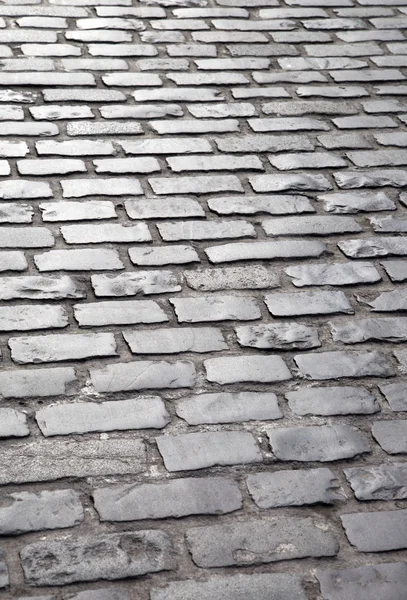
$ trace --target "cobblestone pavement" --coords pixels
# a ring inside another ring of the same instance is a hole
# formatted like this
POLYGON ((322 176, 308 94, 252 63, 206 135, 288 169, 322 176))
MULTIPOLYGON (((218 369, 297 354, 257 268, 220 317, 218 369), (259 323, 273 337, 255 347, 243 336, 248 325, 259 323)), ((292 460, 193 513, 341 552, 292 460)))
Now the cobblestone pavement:
POLYGON ((407 600, 407 287, 407 99, 407 0, 0 0, 0 318, 2 362, 0 369, 0 599, 39 600, 407 600))

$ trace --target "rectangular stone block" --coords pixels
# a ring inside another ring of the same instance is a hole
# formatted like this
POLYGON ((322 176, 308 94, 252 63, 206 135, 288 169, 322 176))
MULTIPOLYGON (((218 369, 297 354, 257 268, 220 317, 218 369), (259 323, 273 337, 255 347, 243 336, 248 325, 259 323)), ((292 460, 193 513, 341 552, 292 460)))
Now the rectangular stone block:
POLYGON ((91 384, 93 385, 97 392, 104 392, 127 391, 147 389, 180 388, 193 386, 195 379, 195 367, 193 363, 188 361, 177 361, 173 363, 162 361, 135 361, 126 363, 117 363, 109 365, 101 369, 90 369, 91 384))
POLYGON ((325 352, 317 354, 306 354, 294 356, 294 359, 301 372, 306 378, 320 380, 333 379, 343 377, 387 377, 395 375, 395 371, 387 355, 376 350, 371 352, 347 352, 343 351, 325 352))
POLYGON ((186 540, 195 564, 202 568, 242 565, 247 566, 254 564, 269 563, 277 561, 309 557, 334 556, 338 553, 339 545, 336 538, 324 521, 307 518, 287 517, 283 519, 279 518, 250 519, 243 522, 236 522, 232 525, 219 525, 190 528, 186 534, 186 540))
POLYGON ((162 483, 132 484, 121 486, 98 488, 93 492, 94 503, 101 521, 129 521, 145 519, 158 519, 172 517, 179 518, 184 516, 200 514, 225 514, 240 509, 242 505, 242 497, 237 485, 234 481, 221 477, 203 478, 181 478, 162 483))
MULTIPOLYGON (((74 315, 80 326, 98 326, 147 323, 158 323, 168 321, 168 317, 156 302, 148 300, 142 301, 123 301, 112 301, 87 303, 74 305, 74 315)), ((0 320, 1 318, 1 308, 0 310, 0 320)))
POLYGON ((3 370, 0 374, 0 398, 22 398, 39 396, 40 397, 64 395, 70 395, 75 393, 77 381, 74 368, 70 367, 54 367, 56 368, 41 369, 3 370))
POLYGON ((123 336, 130 348, 132 353, 137 354, 175 354, 181 352, 197 352, 201 353, 227 350, 228 346, 225 341, 220 329, 209 327, 191 328, 162 328, 155 330, 147 330, 127 331, 123 332, 123 336))
POLYGON ((231 383, 247 382, 260 383, 283 381, 291 379, 291 374, 282 358, 278 356, 262 356, 250 354, 252 355, 228 356, 209 359, 204 362, 208 380, 223 385, 231 383))
POLYGON ((39 440, 28 443, 14 443, 3 450, 4 466, 0 474, 0 484, 36 482, 56 480, 67 477, 77 478, 95 476, 125 474, 136 474, 144 471, 146 458, 144 444, 137 438, 113 438, 106 440, 71 441, 39 440))
POLYGON ((114 297, 157 294, 169 292, 176 292, 181 291, 180 279, 179 275, 171 271, 137 271, 124 273, 120 275, 95 275, 91 277, 92 286, 96 296, 116 296, 114 297))
POLYGON ((359 467, 344 469, 344 472, 354 492, 357 499, 362 501, 379 500, 403 500, 407 498, 407 463, 390 463, 374 466, 367 465, 359 467))
POLYGON ((41 299, 39 300, 49 299, 58 300, 64 298, 81 298, 85 295, 83 291, 79 289, 77 283, 71 278, 67 276, 50 276, 29 276, 7 277, 0 278, 0 300, 23 299, 41 299))
POLYGON ((40 541, 24 547, 21 552, 21 561, 26 581, 33 586, 55 585, 59 586, 71 583, 92 581, 100 579, 112 580, 143 575, 149 573, 172 569, 176 567, 171 539, 166 533, 156 530, 145 530, 132 533, 106 534, 75 538, 71 537, 60 541, 40 541), (47 564, 47 558, 52 557, 52 565, 47 564))
POLYGON ((22 331, 53 328, 62 328, 68 326, 68 317, 66 311, 62 306, 44 305, 34 305, 4 306, 0 307, 0 331, 22 331))
POLYGON ((257 303, 254 298, 245 296, 235 296, 218 295, 214 296, 207 296, 171 299, 170 302, 173 306, 179 323, 190 323, 210 321, 233 320, 252 320, 260 318, 261 314, 257 303))
POLYGON ((359 552, 379 552, 403 549, 407 548, 407 510, 402 510, 381 511, 345 514, 341 516, 342 523, 349 541, 359 552))
POLYGON ((262 462, 262 455, 255 439, 251 433, 243 431, 218 431, 175 435, 160 436, 156 438, 158 448, 163 458, 166 469, 171 472, 202 469, 217 465, 221 466, 262 462))

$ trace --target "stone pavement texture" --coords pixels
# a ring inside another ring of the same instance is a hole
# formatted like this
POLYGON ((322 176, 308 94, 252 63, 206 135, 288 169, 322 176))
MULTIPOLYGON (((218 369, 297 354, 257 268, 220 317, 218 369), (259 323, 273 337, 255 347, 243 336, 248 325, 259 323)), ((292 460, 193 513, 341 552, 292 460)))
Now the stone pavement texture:
POLYGON ((0 600, 407 600, 407 20, 407 0, 0 0, 0 600))

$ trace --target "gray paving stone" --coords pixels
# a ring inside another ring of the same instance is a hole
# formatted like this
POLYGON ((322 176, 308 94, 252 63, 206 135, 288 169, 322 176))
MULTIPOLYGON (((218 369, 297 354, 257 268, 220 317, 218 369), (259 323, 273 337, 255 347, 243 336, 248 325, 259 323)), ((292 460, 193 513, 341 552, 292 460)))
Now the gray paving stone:
POLYGON ((354 172, 350 171, 346 172, 338 172, 333 175, 339 187, 347 189, 349 188, 372 187, 383 187, 387 186, 400 187, 405 187, 407 179, 405 170, 372 170, 370 171, 366 171, 354 172))
POLYGON ((305 557, 335 556, 339 550, 339 545, 334 535, 323 521, 306 518, 289 517, 284 519, 267 518, 261 519, 252 519, 232 525, 218 525, 190 528, 186 534, 186 541, 195 564, 201 567, 212 567, 259 564, 305 557))
POLYGON ((235 132, 239 131, 239 121, 236 119, 222 119, 214 121, 210 119, 206 120, 202 119, 197 120, 189 119, 175 121, 165 120, 150 121, 149 124, 152 129, 161 135, 184 134, 222 133, 223 132, 235 132))
POLYGON ((300 579, 296 576, 283 573, 263 574, 242 574, 224 577, 213 576, 207 581, 195 581, 191 580, 168 583, 165 588, 153 588, 150 593, 151 600, 193 600, 198 597, 202 600, 212 600, 215 596, 220 600, 245 600, 249 597, 253 600, 278 600, 285 596, 291 600, 307 600, 301 584, 300 579))
POLYGON ((202 269, 191 271, 187 271, 183 274, 189 287, 195 290, 206 291, 214 291, 232 289, 262 289, 279 287, 279 277, 273 272, 260 265, 254 265, 250 267, 243 266, 241 267, 231 267, 211 269, 202 269))
POLYGON ((185 221, 173 223, 158 223, 157 226, 160 234, 164 241, 195 240, 220 239, 247 237, 255 237, 256 233, 252 224, 242 220, 232 220, 228 221, 185 221))
POLYGON ((167 52, 169 56, 188 56, 217 57, 217 49, 216 45, 202 44, 194 44, 189 43, 185 44, 172 44, 167 47, 167 52))
POLYGON ((380 233, 407 233, 407 219, 400 219, 392 217, 373 217, 369 219, 372 226, 375 232, 380 233))
POLYGON ((89 220, 95 220, 115 218, 117 217, 114 205, 111 201, 97 200, 87 200, 86 202, 64 201, 55 202, 45 202, 38 205, 41 212, 42 220, 46 222, 89 220))
POLYGON ((317 199, 323 202, 323 207, 327 212, 338 213, 354 213, 380 211, 395 210, 397 205, 383 192, 355 191, 357 192, 347 192, 333 193, 318 195, 317 199))
POLYGON ((172 245, 170 246, 165 246, 152 248, 147 246, 146 247, 132 248, 129 249, 129 255, 132 263, 141 266, 161 266, 175 264, 184 264, 194 262, 201 262, 195 249, 187 245, 172 245))
POLYGON ((11 493, 5 496, 0 506, 0 535, 16 535, 28 532, 72 527, 81 523, 84 518, 84 512, 78 494, 69 488, 60 490, 44 491, 33 493, 24 491, 11 493))
POLYGON ((327 250, 324 243, 317 241, 307 241, 309 240, 297 241, 284 240, 280 241, 239 242, 210 247, 205 250, 206 255, 211 263, 233 262, 243 260, 266 260, 295 258, 314 257, 319 257, 327 250))
POLYGON ((208 296, 170 299, 170 302, 173 306, 179 322, 189 323, 209 321, 232 320, 252 320, 260 318, 261 314, 256 300, 252 297, 231 295, 230 296, 220 295, 208 296))
POLYGON ((382 384, 378 385, 381 392, 385 397, 390 406, 391 410, 395 412, 403 411, 407 411, 407 387, 406 383, 402 382, 396 383, 382 384))
POLYGON ((85 270, 119 270, 125 268, 116 250, 110 249, 95 249, 85 248, 87 249, 53 250, 33 257, 36 266, 40 272, 60 270, 76 271, 85 270))
POLYGON ((156 438, 158 449, 163 458, 166 469, 171 472, 202 469, 217 465, 222 466, 262 462, 262 455, 255 439, 251 433, 244 431, 216 431, 214 432, 204 432, 175 435, 164 435, 156 438))
POLYGON ((390 133, 382 133, 374 134, 375 139, 380 145, 389 146, 405 147, 407 144, 407 137, 404 132, 397 132, 395 131, 390 133))
POLYGON ((407 319, 402 317, 396 318, 371 318, 358 320, 347 323, 330 323, 333 340, 348 344, 353 344, 368 341, 383 341, 399 343, 407 341, 407 319))
POLYGON ((236 483, 231 480, 221 477, 181 478, 158 484, 133 484, 108 488, 97 488, 93 493, 95 507, 102 521, 129 521, 145 519, 158 519, 172 517, 181 517, 196 514, 225 514, 239 509, 242 505, 242 497, 236 483))
MULTIPOLYGON (((173 81, 178 85, 183 86, 198 86, 209 85, 226 86, 242 84, 246 84, 250 82, 245 75, 232 71, 227 72, 215 72, 177 73, 167 74, 167 78, 173 81)), ((196 100, 203 100, 197 97, 195 97, 196 100)))
POLYGON ((330 569, 325 571, 318 569, 315 574, 320 583, 322 593, 326 600, 346 600, 352 596, 361 600, 369 600, 373 597, 377 600, 402 600, 407 580, 407 567, 405 563, 384 563, 358 567, 350 569, 330 569))
POLYGON ((270 219, 262 222, 262 226, 267 235, 273 236, 286 235, 284 236, 307 235, 323 235, 342 234, 350 232, 361 232, 362 228, 352 217, 336 216, 303 216, 299 217, 285 217, 277 219, 270 219))
POLYGON ((264 195, 252 196, 248 195, 242 196, 229 196, 212 198, 208 200, 208 205, 210 209, 218 214, 225 215, 266 213, 278 215, 283 214, 293 214, 315 212, 313 207, 309 200, 306 196, 282 195, 264 195))
POLYGON ((52 154, 64 156, 75 156, 110 155, 114 154, 114 149, 112 143, 107 141, 79 140, 81 141, 74 140, 72 141, 63 141, 59 142, 51 141, 39 141, 35 143, 36 148, 38 155, 47 155, 52 154))
POLYGON ((72 179, 61 182, 64 198, 77 198, 96 195, 118 196, 129 195, 127 196, 138 195, 142 195, 143 191, 139 181, 131 178, 111 178, 107 179, 100 178, 96 179, 72 179))
POLYGON ((38 440, 10 445, 3 449, 5 465, 0 474, 0 480, 1 484, 49 481, 70 477, 79 478, 94 476, 126 474, 138 474, 144 471, 146 467, 146 456, 144 443, 138 439, 121 437, 101 440, 94 439, 85 441, 61 440, 38 440))
POLYGON ((368 138, 358 132, 346 133, 342 133, 334 132, 336 133, 324 134, 317 137, 318 141, 327 149, 358 148, 371 148, 372 144, 368 138))
POLYGON ((64 32, 66 40, 70 40, 89 43, 96 42, 98 43, 107 42, 119 43, 124 42, 131 42, 133 39, 131 32, 116 30, 83 30, 69 31, 64 32))
POLYGON ((135 141, 118 140, 126 155, 127 154, 185 154, 204 152, 212 152, 212 148, 208 140, 189 137, 191 138, 165 138, 161 140, 153 139, 146 139, 134 142, 135 141))
POLYGON ((101 302, 95 302, 87 304, 80 304, 74 305, 74 315, 80 326, 103 326, 115 324, 130 324, 166 322, 168 318, 156 302, 147 300, 145 301, 123 301, 117 302, 113 301, 101 302))
POLYGON ((276 349, 280 350, 313 348, 322 346, 318 334, 318 329, 314 327, 309 327, 301 324, 281 323, 276 324, 263 324, 255 326, 243 326, 235 328, 238 343, 242 346, 266 349, 276 349))
POLYGON ((189 198, 170 198, 129 199, 125 201, 125 208, 128 215, 132 219, 176 218, 195 217, 204 216, 205 214, 203 209, 197 201, 189 198))
POLYGON ((385 270, 392 282, 400 282, 404 281, 407 277, 407 262, 399 260, 390 260, 388 261, 383 261, 380 263, 385 270))
POLYGON ((395 420, 393 421, 376 421, 372 427, 372 435, 385 452, 392 454, 407 453, 407 420, 395 420))
POLYGON ((144 86, 162 86, 162 79, 157 74, 135 73, 124 73, 120 72, 118 73, 113 73, 102 76, 102 80, 105 85, 110 86, 133 87, 144 86))
POLYGON ((318 130, 329 130, 329 126, 321 120, 303 117, 290 117, 280 118, 275 118, 249 119, 248 122, 253 131, 257 132, 280 131, 318 130))
POLYGON ((232 104, 211 104, 209 105, 199 104, 188 106, 188 110, 195 118, 219 118, 252 116, 256 114, 256 109, 251 103, 236 103, 232 104))
POLYGON ((285 461, 311 462, 327 462, 351 458, 372 451, 367 441, 359 431, 346 425, 321 425, 319 426, 297 427, 290 427, 275 429, 268 428, 267 433, 270 442, 270 446, 277 459, 285 461))
MULTIPOLYGON (((82 591, 78 593, 73 596, 71 595, 67 597, 67 600, 131 600, 130 593, 126 588, 119 586, 110 587, 106 588, 98 588, 93 590, 89 589, 82 591)), ((51 597, 43 598, 41 596, 39 600, 55 600, 55 597, 51 597)), ((24 598, 18 600, 34 600, 32 599, 24 598)))
POLYGON ((8 343, 13 361, 19 364, 50 362, 72 360, 81 360, 87 358, 109 356, 117 356, 115 339, 113 333, 83 333, 81 334, 62 334, 9 338, 8 343))
POLYGON ((52 175, 63 175, 80 172, 86 172, 87 170, 84 162, 76 159, 44 159, 36 160, 30 159, 32 160, 21 160, 17 161, 17 168, 20 175, 37 176, 46 177, 52 175))
POLYGON ((223 98, 218 90, 207 88, 203 89, 203 88, 198 89, 195 87, 187 87, 182 89, 169 88, 167 89, 154 89, 138 90, 132 93, 132 95, 136 102, 160 101, 165 102, 192 102, 196 101, 217 102, 221 101, 223 98))
POLYGON ((274 152, 288 150, 314 150, 314 144, 306 135, 287 135, 281 136, 262 134, 246 134, 243 136, 215 138, 215 142, 219 150, 223 152, 274 152))
POLYGON ((396 374, 390 361, 389 357, 381 352, 375 350, 371 352, 353 352, 341 351, 325 352, 317 354, 306 354, 294 356, 294 359, 303 376, 309 379, 323 380, 344 377, 367 377, 371 376, 380 377, 388 377, 396 374))
POLYGON ((75 393, 76 379, 74 368, 70 367, 55 367, 57 368, 41 369, 5 370, 0 373, 0 398, 7 398, 44 397, 48 396, 69 395, 75 393))
POLYGON ((293 413, 301 416, 308 415, 321 415, 325 416, 336 415, 359 414, 372 414, 380 411, 380 404, 372 394, 364 387, 344 386, 337 386, 333 387, 302 387, 295 391, 284 393, 289 405, 293 413))
POLYGON ((60 227, 60 231, 66 243, 71 244, 82 244, 110 242, 119 242, 123 243, 152 241, 151 235, 146 224, 141 223, 134 225, 109 224, 93 225, 69 225, 60 227))
MULTIPOLYGON (((27 424, 27 419, 24 413, 11 408, 0 408, 0 438, 15 437, 24 437, 29 435, 30 431, 27 424)), ((1 530, 1 508, 0 510, 0 532, 1 530)))
MULTIPOLYGON (((365 83, 387 81, 396 81, 406 79, 399 69, 366 69, 364 70, 341 70, 331 71, 331 75, 336 83, 350 82, 365 83)), ((358 38, 358 41, 362 41, 362 38, 358 38)))
POLYGON ((96 368, 90 369, 91 383, 97 392, 131 391, 135 390, 192 387, 195 379, 195 367, 193 363, 185 360, 180 360, 172 363, 161 361, 136 361, 124 363, 118 363, 112 364, 100 369, 96 368))
POLYGON ((270 294, 265 297, 265 303, 270 313, 274 316, 295 316, 340 313, 353 314, 354 310, 349 300, 343 292, 339 291, 310 291, 308 292, 286 293, 276 293, 270 294))
POLYGON ((266 356, 260 356, 251 354, 207 359, 204 363, 208 380, 223 385, 230 383, 248 382, 261 383, 284 381, 291 379, 291 374, 286 365, 281 357, 272 355, 266 356))
MULTIPOLYGON (((5 86, 44 86, 50 84, 50 78, 54 86, 92 86, 96 84, 93 74, 88 73, 70 73, 52 72, 52 79, 47 71, 41 72, 4 72, 0 73, 0 85, 5 86)), ((36 31, 30 40, 25 35, 17 35, 13 31, 13 37, 16 41, 39 41, 40 33, 36 31), (16 37, 22 38, 20 40, 15 39, 16 37)), ((0 44, 2 41, 3 36, 0 31, 0 44)), ((52 42, 57 41, 53 37, 52 42)))
POLYGON ((383 53, 383 51, 376 42, 372 42, 358 43, 356 42, 352 44, 331 44, 328 46, 325 44, 317 44, 305 46, 306 53, 310 56, 320 57, 337 56, 348 56, 352 57, 357 56, 367 56, 367 57, 383 53))
POLYGON ((2 227, 2 233, 0 241, 0 248, 35 248, 50 247, 54 246, 55 242, 54 238, 50 231, 46 228, 40 227, 22 228, 24 227, 2 227))
POLYGON ((360 298, 357 299, 367 304, 372 308, 372 312, 390 312, 401 311, 406 310, 407 297, 406 293, 404 289, 396 289, 389 292, 383 292, 374 300, 367 300, 360 298))
POLYGON ((174 194, 195 194, 199 195, 212 193, 216 192, 233 191, 243 192, 243 188, 238 178, 233 175, 223 175, 221 176, 206 176, 184 177, 174 177, 150 178, 148 181, 152 188, 155 194, 159 195, 174 194))
POLYGON ((370 512, 346 514, 341 516, 342 524, 350 543, 354 546, 361 552, 376 552, 401 549, 406 548, 407 544, 407 510, 391 510, 393 511, 370 512))
POLYGON ((198 328, 162 328, 155 330, 149 330, 127 331, 122 333, 133 354, 175 354, 179 352, 210 352, 214 351, 227 350, 228 348, 220 329, 205 327, 198 328))
POLYGON ((309 155, 307 154, 288 154, 275 156, 269 156, 269 160, 272 165, 278 169, 283 171, 290 170, 295 170, 313 168, 347 167, 347 163, 343 159, 335 155, 322 152, 316 152, 309 155))
POLYGON ((407 466, 403 463, 392 463, 375 466, 368 465, 343 470, 358 500, 401 500, 407 498, 407 466))
POLYGON ((14 199, 18 200, 25 199, 48 198, 53 196, 53 194, 49 183, 45 182, 36 182, 20 179, 18 180, 13 180, 0 182, 0 199, 3 200, 14 199))
POLYGON ((0 140, 0 157, 24 157, 29 151, 28 147, 26 142, 16 141, 8 141, 0 140))
POLYGON ((96 135, 135 135, 143 133, 143 127, 138 123, 134 123, 126 121, 91 122, 87 121, 81 121, 77 122, 69 122, 67 125, 67 133, 69 136, 96 135))
POLYGON ((103 118, 108 119, 120 119, 124 118, 135 119, 150 119, 164 117, 168 115, 171 116, 183 116, 183 110, 178 104, 169 104, 160 106, 152 105, 136 106, 116 105, 104 106, 99 109, 103 118))
POLYGON ((105 44, 101 43, 99 44, 89 44, 88 47, 89 54, 92 56, 121 56, 125 57, 142 56, 156 56, 158 53, 157 49, 152 45, 144 44, 122 44, 118 45, 114 44, 105 44))
POLYGON ((2 251, 0 254, 0 272, 9 271, 23 271, 29 266, 23 252, 19 251, 2 251))
POLYGON ((23 305, 19 304, 18 306, 4 306, 0 307, 0 331, 22 331, 53 328, 62 328, 68 326, 68 318, 66 309, 61 306, 55 306, 43 304, 39 305, 32 304, 30 305, 23 305))
POLYGON ((34 119, 39 120, 43 119, 46 120, 57 120, 89 118, 93 118, 94 116, 90 107, 85 105, 81 106, 67 106, 49 105, 47 106, 30 107, 30 112, 34 119))
POLYGON ((271 508, 317 504, 331 504, 344 499, 338 491, 340 483, 332 471, 326 467, 306 470, 282 470, 272 473, 263 472, 249 475, 246 480, 249 492, 258 507, 265 509, 271 508))
POLYGON ((251 31, 242 32, 236 31, 200 31, 198 32, 193 32, 192 37, 194 41, 206 43, 237 43, 242 42, 246 44, 259 42, 263 43, 268 41, 267 37, 263 34, 259 32, 251 31))
POLYGON ((141 21, 134 19, 111 18, 107 19, 103 18, 84 18, 76 20, 76 25, 78 29, 111 29, 128 30, 141 31, 145 29, 145 25, 141 21))
POLYGON ((175 568, 176 564, 172 554, 172 543, 170 538, 166 533, 155 530, 147 530, 130 533, 108 534, 75 538, 71 537, 58 541, 40 541, 24 547, 20 553, 22 566, 26 580, 32 585, 38 586, 45 585, 63 585, 83 581, 92 581, 100 579, 112 580, 143 575, 147 573, 156 572, 175 568), (53 564, 44 566, 44 561, 49 555, 53 556, 53 564))
POLYGON ((274 98, 285 98, 289 97, 288 92, 282 87, 275 86, 271 87, 264 87, 242 88, 232 88, 232 95, 234 99, 274 98))
POLYGON ((407 240, 400 237, 382 237, 376 236, 373 238, 366 238, 358 240, 346 240, 338 242, 338 246, 345 255, 351 258, 368 258, 377 256, 400 255, 405 256, 407 253, 407 240))
POLYGON ((44 44, 29 43, 27 44, 21 44, 21 50, 25 56, 51 56, 55 57, 76 56, 81 56, 81 48, 75 46, 71 44, 63 44, 59 43, 51 44, 44 45, 44 44))
MULTIPOLYGON (((327 80, 323 74, 316 71, 285 71, 264 73, 264 71, 253 72, 253 78, 257 84, 272 84, 281 83, 290 84, 288 83, 297 84, 306 84, 316 82, 321 82, 325 83, 327 80)), ((277 38, 273 36, 274 41, 281 41, 281 38, 277 38)), ((286 42, 292 42, 294 38, 288 38, 286 42)), ((320 38, 318 34, 318 42, 320 38)), ((307 37, 306 41, 310 41, 307 37)))
POLYGON ((249 181, 255 192, 275 192, 289 190, 297 191, 308 190, 324 191, 332 189, 332 185, 324 175, 320 174, 313 175, 307 174, 273 174, 250 176, 249 181))
POLYGON ((43 300, 50 299, 59 300, 63 298, 82 298, 85 294, 78 286, 77 282, 70 277, 64 276, 32 276, 2 277, 0 280, 0 300, 25 299, 38 299, 43 300))
POLYGON ((184 398, 177 402, 175 410, 178 416, 183 419, 190 425, 242 422, 256 420, 260 421, 278 419, 282 418, 282 413, 278 405, 277 398, 274 393, 247 392, 232 393, 221 393, 200 394, 184 398))
POLYGON ((347 263, 335 263, 329 264, 325 263, 304 265, 289 267, 284 271, 293 278, 292 282, 294 286, 299 287, 310 285, 350 285, 358 283, 374 283, 381 280, 381 276, 372 263, 361 262, 353 264, 347 263))
POLYGON ((120 400, 97 403, 98 402, 76 402, 69 404, 59 404, 46 407, 36 412, 35 417, 42 434, 47 437, 57 435, 80 434, 92 432, 137 429, 163 429, 171 419, 160 397, 148 397, 136 399, 120 400))
MULTIPOLYGON (((313 97, 311 96, 333 98, 361 97, 369 95, 365 88, 354 85, 333 87, 328 85, 315 86, 309 85, 306 85, 297 87, 296 92, 299 97, 313 97)), ((318 139, 322 138, 333 139, 334 137, 349 136, 353 134, 339 134, 336 132, 333 134, 322 134, 318 139)), ((320 46, 323 47, 328 54, 336 46, 333 44, 328 45, 324 44, 320 46)), ((307 46, 309 54, 314 47, 314 45, 311 46, 307 46)), ((354 44, 351 46, 343 45, 344 48, 352 48, 358 44, 354 44)), ((318 49, 320 45, 315 45, 318 49)))
POLYGON ((213 156, 193 156, 183 157, 185 156, 167 158, 167 162, 172 171, 176 172, 193 171, 213 171, 220 170, 224 171, 228 170, 232 171, 247 170, 264 170, 261 160, 258 157, 250 155, 244 156, 222 155, 215 155, 213 156))
POLYGON ((3 588, 8 586, 10 582, 9 577, 9 572, 6 560, 6 557, 4 552, 2 548, 0 548, 0 588, 3 588))
POLYGON ((176 292, 181 290, 180 281, 179 276, 171 271, 139 271, 114 275, 110 274, 102 275, 95 275, 91 277, 92 286, 97 297, 104 296, 134 296, 140 294, 144 295, 165 293, 166 292, 176 292))
POLYGON ((125 95, 121 91, 103 89, 79 88, 72 88, 66 89, 59 89, 47 88, 42 90, 43 95, 45 102, 66 101, 95 102, 113 102, 122 101, 126 99, 125 95))

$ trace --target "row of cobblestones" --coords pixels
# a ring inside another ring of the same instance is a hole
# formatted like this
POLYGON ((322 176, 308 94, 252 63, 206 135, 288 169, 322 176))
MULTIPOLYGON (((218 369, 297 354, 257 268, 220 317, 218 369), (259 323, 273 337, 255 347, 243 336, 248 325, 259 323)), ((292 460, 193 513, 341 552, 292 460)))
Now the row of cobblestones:
POLYGON ((407 316, 407 172, 407 0, 0 0, 0 446, 0 599, 13 600, 407 600, 407 548, 407 316))

